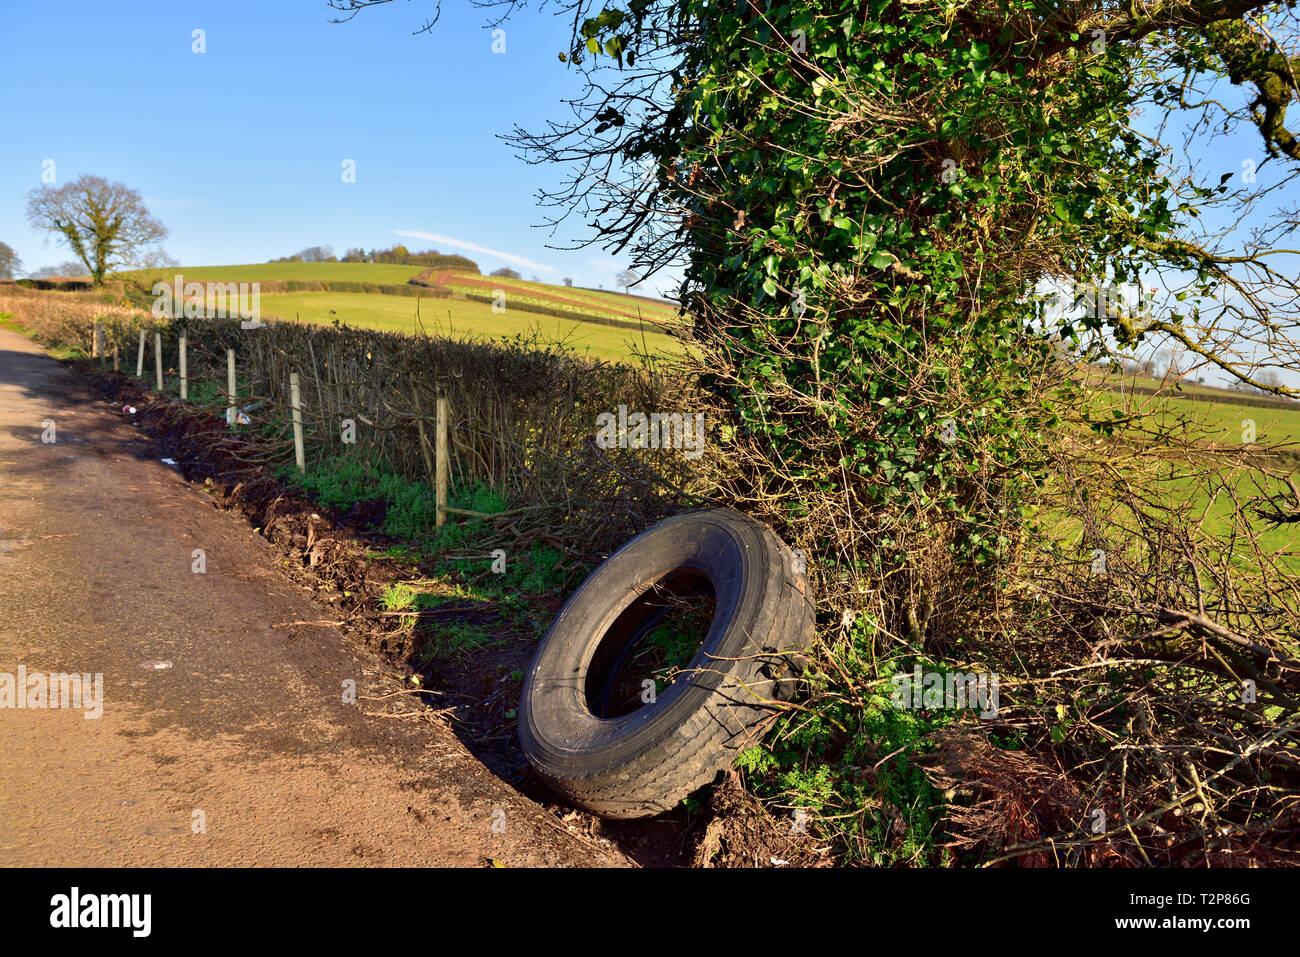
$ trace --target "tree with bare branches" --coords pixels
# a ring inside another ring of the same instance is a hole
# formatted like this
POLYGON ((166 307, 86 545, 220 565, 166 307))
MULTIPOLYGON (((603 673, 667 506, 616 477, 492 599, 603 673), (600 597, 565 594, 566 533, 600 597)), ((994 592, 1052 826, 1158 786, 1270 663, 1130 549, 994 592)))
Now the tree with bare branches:
POLYGON ((85 267, 95 286, 101 285, 107 272, 113 269, 141 265, 152 248, 168 235, 166 227, 149 213, 140 194, 121 183, 90 175, 83 175, 62 187, 46 186, 37 187, 28 194, 27 215, 32 227, 57 235, 85 267))
POLYGON ((21 261, 16 252, 6 244, 0 241, 0 279, 13 279, 21 269, 21 261))
POLYGON ((632 269, 625 269, 616 275, 616 281, 624 290, 626 294, 630 294, 630 288, 641 280, 641 275, 632 269))

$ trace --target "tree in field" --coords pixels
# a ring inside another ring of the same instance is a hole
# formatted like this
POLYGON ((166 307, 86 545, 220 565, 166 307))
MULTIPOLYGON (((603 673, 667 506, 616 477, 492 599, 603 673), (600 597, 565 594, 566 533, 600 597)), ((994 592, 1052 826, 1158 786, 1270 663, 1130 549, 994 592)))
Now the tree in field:
POLYGON ((315 263, 322 262, 333 262, 335 259, 332 246, 326 245, 318 246, 309 247, 296 254, 292 257, 294 261, 309 262, 315 263))
POLYGON ((516 280, 521 279, 521 275, 516 271, 508 267, 501 267, 488 274, 493 277, 507 278, 516 280))
POLYGON ((630 294, 630 288, 641 280, 640 274, 631 269, 627 269, 620 272, 616 277, 616 281, 624 290, 626 294, 630 294))
POLYGON ((376 250, 372 255, 373 262, 382 263, 403 265, 408 263, 411 255, 407 247, 403 245, 398 245, 387 250, 376 250))
POLYGON ((0 241, 0 279, 13 279, 21 269, 21 261, 13 248, 0 241))
POLYGON ((564 286, 569 287, 573 287, 573 281, 572 277, 564 277, 563 282, 564 286))
POLYGON ((166 269, 179 267, 181 263, 164 249, 156 248, 146 252, 139 257, 137 265, 142 269, 166 269))
POLYGON ((137 267, 148 250, 167 236, 168 230, 149 213, 140 194, 121 183, 90 175, 84 175, 61 187, 41 186, 28 193, 27 218, 34 228, 56 234, 68 247, 90 274, 94 285, 100 285, 109 269, 137 267))

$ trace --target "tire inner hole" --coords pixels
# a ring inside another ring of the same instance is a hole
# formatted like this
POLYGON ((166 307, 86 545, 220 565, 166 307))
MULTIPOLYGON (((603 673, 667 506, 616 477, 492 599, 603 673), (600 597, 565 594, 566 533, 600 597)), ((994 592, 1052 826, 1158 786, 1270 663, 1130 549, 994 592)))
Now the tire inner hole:
POLYGON ((629 714, 655 702, 673 683, 688 680, 690 663, 698 653, 711 626, 716 608, 715 590, 707 576, 693 569, 680 569, 666 575, 624 609, 603 636, 587 670, 585 692, 590 713, 600 718, 614 718, 629 714))

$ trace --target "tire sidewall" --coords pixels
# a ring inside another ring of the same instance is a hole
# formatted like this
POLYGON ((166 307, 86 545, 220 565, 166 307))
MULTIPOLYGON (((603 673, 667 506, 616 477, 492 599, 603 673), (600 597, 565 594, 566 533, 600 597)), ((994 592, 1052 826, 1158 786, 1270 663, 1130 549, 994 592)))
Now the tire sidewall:
POLYGON ((674 516, 632 539, 597 568, 564 605, 535 656, 522 689, 519 730, 524 751, 540 774, 553 780, 596 777, 616 771, 671 738, 703 707, 760 707, 763 697, 752 688, 766 649, 755 639, 765 606, 781 574, 780 563, 771 560, 774 537, 764 526, 730 509, 711 509, 674 516), (715 591, 715 614, 700 650, 682 677, 651 703, 618 718, 599 718, 589 711, 585 691, 588 667, 603 637, 622 611, 664 577, 679 568, 691 568, 708 577, 715 591))

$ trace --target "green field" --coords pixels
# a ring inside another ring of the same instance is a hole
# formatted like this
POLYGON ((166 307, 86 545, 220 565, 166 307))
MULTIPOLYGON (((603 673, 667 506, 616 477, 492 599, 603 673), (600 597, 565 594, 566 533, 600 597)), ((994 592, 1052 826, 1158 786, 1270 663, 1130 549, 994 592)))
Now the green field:
POLYGON ((658 354, 676 350, 676 340, 655 330, 654 322, 675 322, 674 306, 612 292, 591 291, 522 280, 453 273, 444 287, 454 293, 490 297, 496 288, 506 292, 506 313, 494 313, 489 304, 466 299, 419 295, 419 288, 405 284, 425 269, 421 266, 356 263, 265 263, 240 265, 191 267, 120 274, 124 277, 153 280, 181 274, 187 282, 272 282, 367 283, 402 287, 412 295, 337 290, 313 291, 267 291, 260 294, 263 317, 327 323, 337 320, 348 325, 414 334, 418 332, 417 309, 426 333, 464 339, 500 340, 520 335, 567 343, 581 354, 604 360, 626 360, 634 351, 658 354), (609 319, 624 323, 638 321, 627 312, 640 313, 648 320, 645 333, 586 320, 609 319), (562 318, 526 310, 529 305, 573 315, 562 318), (476 284, 478 278, 492 285, 476 284))
POLYGON ((1163 422, 1173 418, 1186 420, 1190 426, 1213 441, 1228 444, 1240 443, 1248 421, 1253 423, 1257 437, 1256 444, 1278 445, 1300 442, 1300 405, 1290 409, 1243 405, 1225 401, 1195 401, 1183 399, 1171 399, 1153 415, 1157 421, 1163 422))
POLYGON ((466 340, 496 340, 537 333, 546 341, 563 341, 581 353, 602 360, 626 360, 634 350, 661 353, 672 351, 677 341, 648 327, 644 337, 632 330, 520 311, 493 313, 491 305, 473 301, 350 293, 307 293, 262 294, 261 309, 263 317, 330 323, 337 319, 347 325, 413 334, 417 333, 417 307, 426 334, 466 340))
MULTIPOLYGON (((1291 408, 1247 405, 1234 401, 1234 394, 1219 390, 1198 390, 1203 399, 1197 400, 1176 395, 1150 395, 1118 392, 1101 386, 1092 393, 1092 413, 1104 415, 1116 410, 1138 419, 1140 427, 1152 433, 1167 433, 1187 440, 1230 447, 1243 445, 1253 427, 1255 447, 1282 447, 1272 467, 1282 473, 1296 473, 1300 457, 1300 403, 1291 408)), ((1189 505, 1194 515, 1204 515, 1204 527, 1212 536, 1226 538, 1233 528, 1233 515, 1237 508, 1245 508, 1250 516, 1252 504, 1263 492, 1289 499, 1289 489, 1281 478, 1252 469, 1220 474, 1227 487, 1218 489, 1212 498, 1191 475, 1202 467, 1194 460, 1172 465, 1165 477, 1144 489, 1153 501, 1164 502, 1172 510, 1189 505)), ((1280 560, 1284 568, 1300 571, 1300 525, 1269 526, 1252 515, 1251 522, 1258 532, 1260 547, 1280 560)), ((1064 538, 1082 540, 1082 530, 1076 522, 1065 522, 1060 528, 1070 530, 1064 538)), ((1248 562, 1252 559, 1243 551, 1232 560, 1248 562)))
POLYGON ((1151 429, 1169 430, 1198 440, 1227 445, 1243 444, 1252 426, 1255 434, 1254 444, 1263 446, 1294 445, 1293 452, 1300 453, 1300 404, 1291 408, 1246 405, 1235 402, 1227 395, 1222 398, 1195 400, 1174 396, 1124 395, 1100 388, 1094 395, 1098 409, 1114 409, 1142 417, 1151 429))
POLYGON ((261 282, 278 281, 404 283, 421 272, 424 267, 413 265, 395 265, 364 263, 301 263, 283 262, 224 266, 191 266, 123 273, 114 278, 161 276, 168 278, 179 273, 188 281, 261 282))
MULTIPOLYGON (((262 263, 224 266, 195 266, 120 273, 115 278, 167 278, 177 273, 182 274, 186 280, 208 282, 269 282, 281 281, 404 284, 424 270, 423 266, 358 263, 262 263)), ((639 313, 650 321, 671 322, 676 318, 676 308, 671 304, 613 292, 601 292, 525 280, 450 271, 446 286, 455 292, 489 296, 498 287, 509 296, 543 306, 558 298, 585 305, 554 303, 556 307, 612 318, 628 318, 626 313, 639 313)))
POLYGON ((508 302, 512 300, 625 320, 641 317, 651 322, 672 323, 678 320, 676 307, 666 302, 654 302, 620 293, 596 291, 500 277, 480 277, 469 274, 452 273, 445 284, 447 288, 462 294, 491 295, 495 287, 506 293, 508 302), (481 279, 492 284, 489 288, 476 281, 481 279), (562 303, 555 299, 572 301, 562 303))
MULTIPOLYGON (((1217 541, 1224 552, 1230 551, 1233 564, 1253 565, 1256 559, 1241 540, 1233 538, 1233 530, 1238 527, 1237 508, 1243 508, 1262 552, 1290 574, 1300 574, 1300 525, 1270 525, 1253 513, 1253 506, 1263 494, 1280 495, 1283 503, 1289 500, 1289 489, 1282 480, 1253 471, 1222 475, 1226 486, 1217 486, 1212 494, 1207 494, 1202 484, 1182 467, 1144 485, 1141 490, 1151 501, 1161 503, 1156 513, 1162 516, 1188 508, 1195 518, 1200 519, 1209 541, 1217 541)), ((1082 521, 1076 517, 1055 514, 1047 522, 1048 538, 1066 554, 1085 554, 1091 549, 1082 521)), ((1199 556, 1201 561, 1213 564, 1216 559, 1212 548, 1199 556)))

